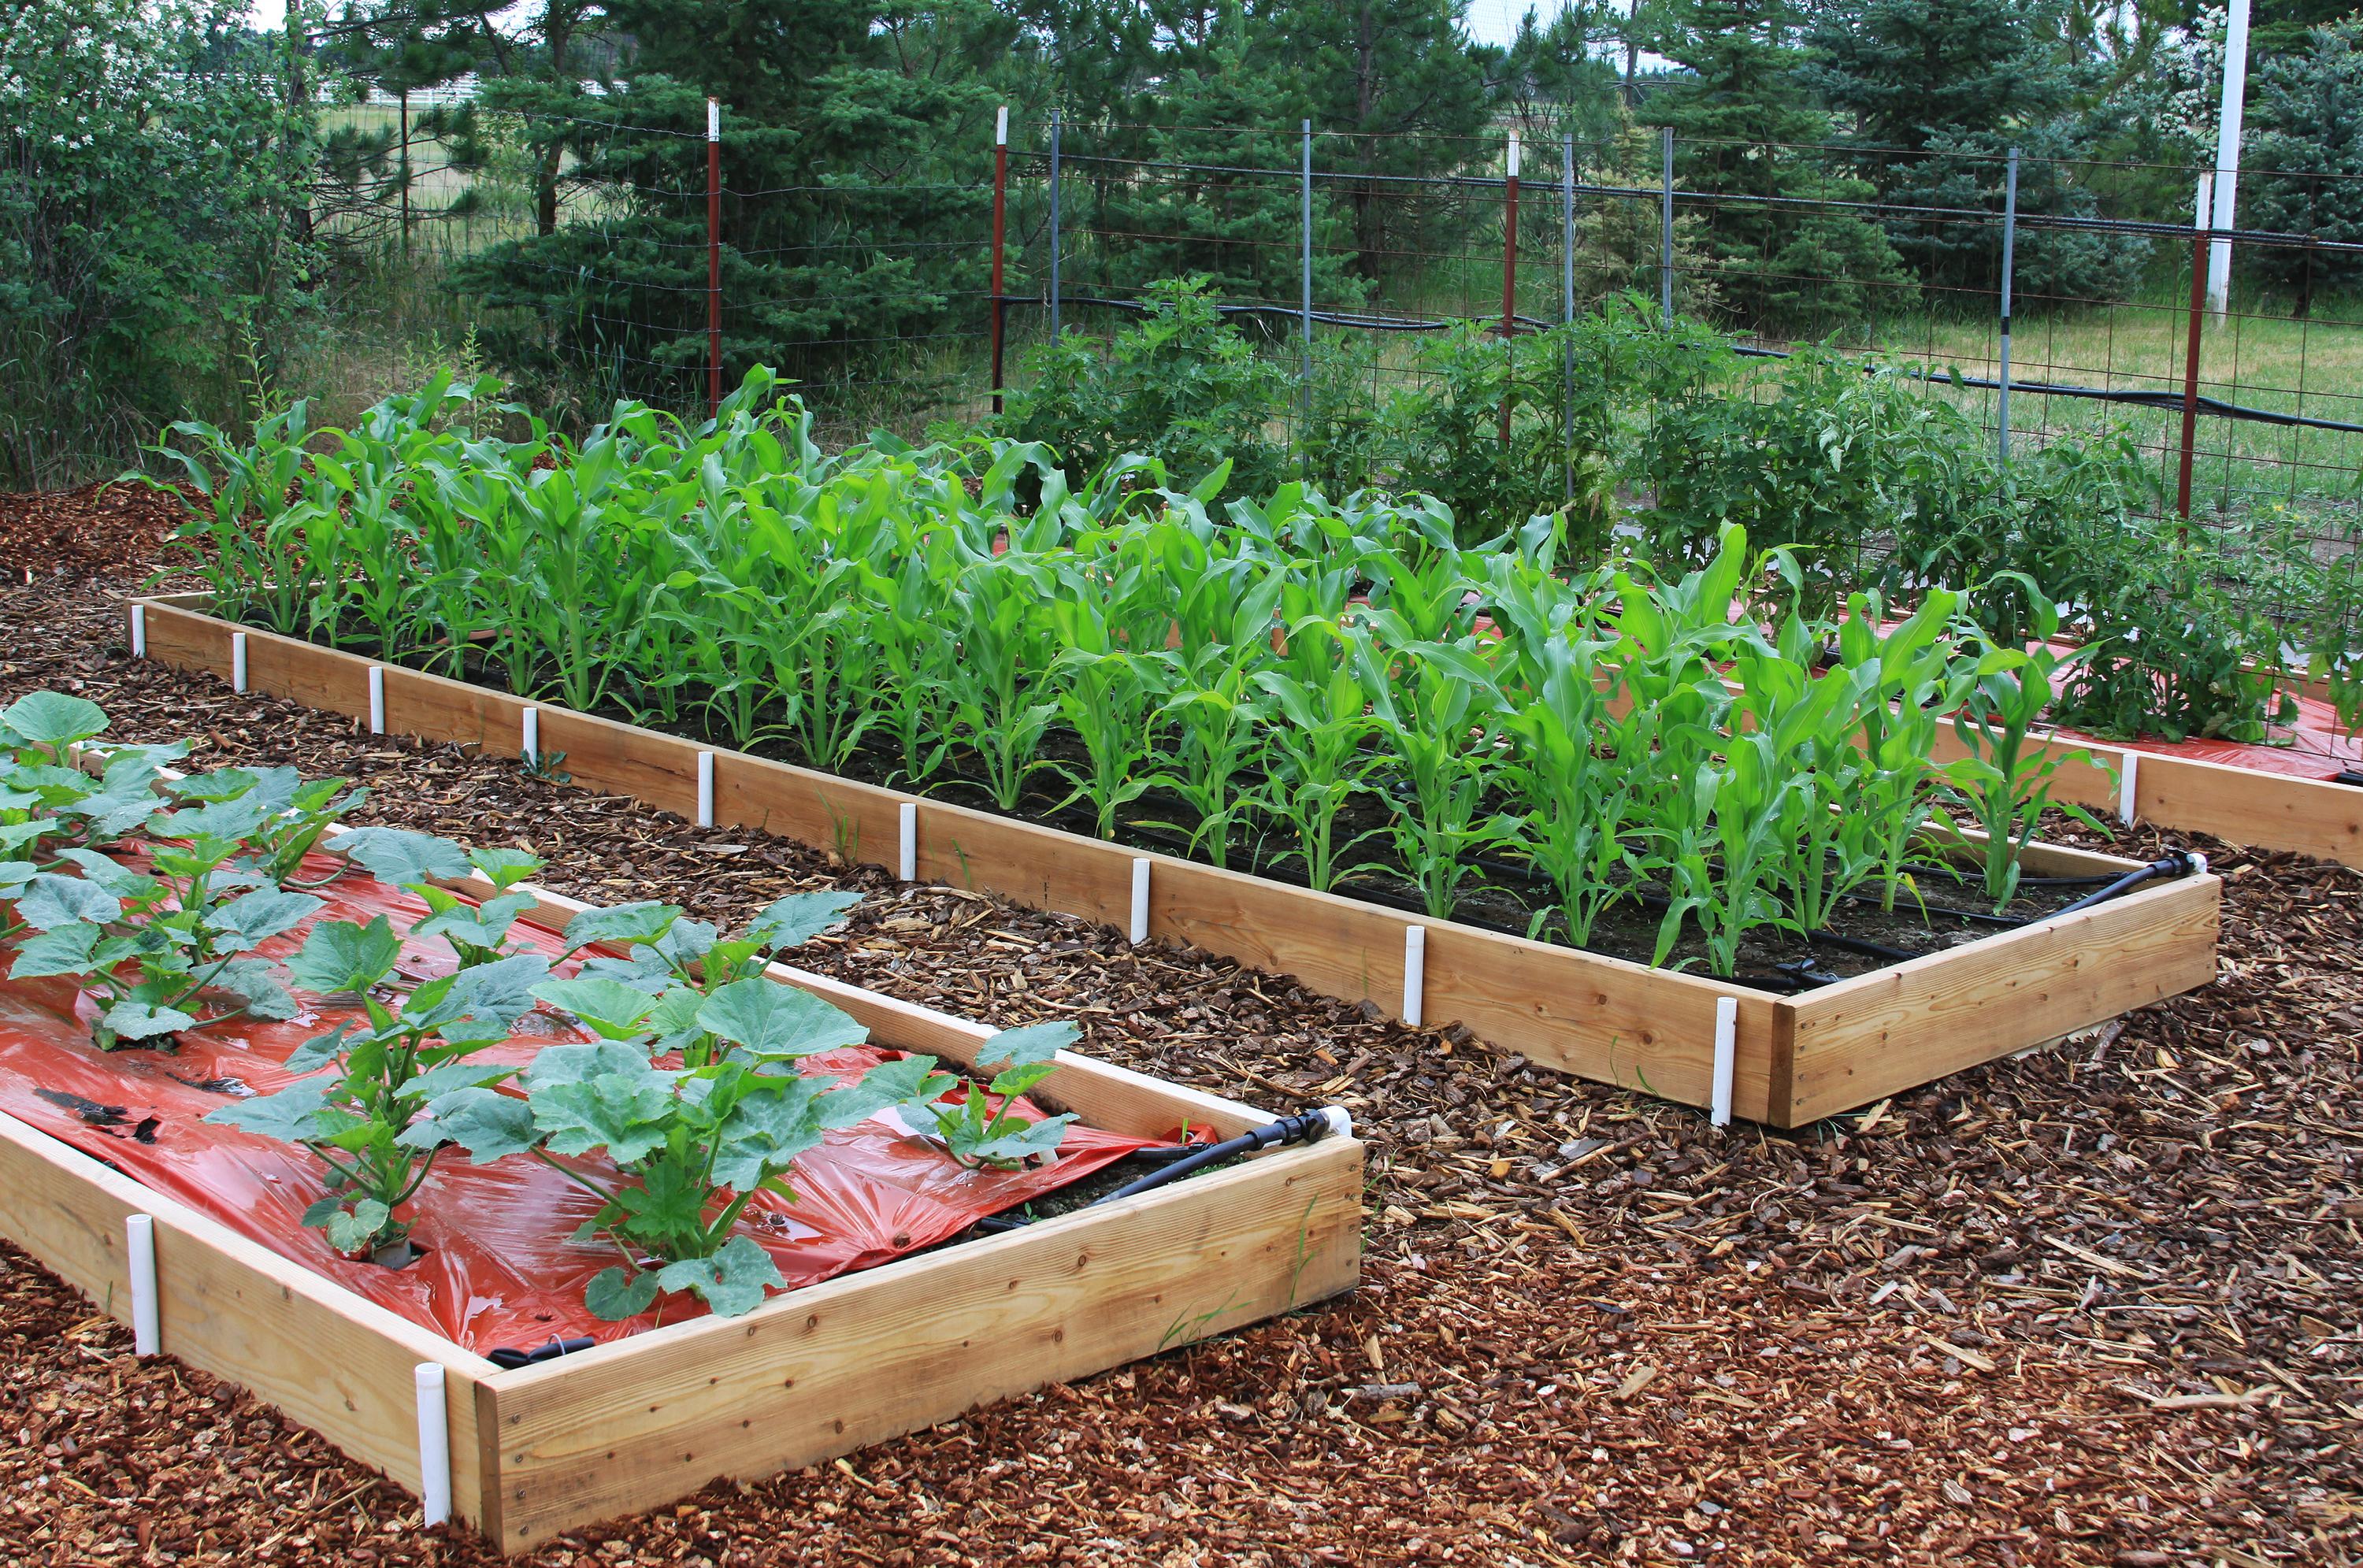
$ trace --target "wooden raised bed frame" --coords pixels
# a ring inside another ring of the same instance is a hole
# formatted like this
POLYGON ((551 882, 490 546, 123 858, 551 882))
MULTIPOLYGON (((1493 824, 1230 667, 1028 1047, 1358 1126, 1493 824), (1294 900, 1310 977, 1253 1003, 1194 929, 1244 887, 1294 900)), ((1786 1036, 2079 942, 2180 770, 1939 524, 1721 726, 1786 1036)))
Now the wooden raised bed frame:
MULTIPOLYGON (((371 716, 372 669, 377 670, 383 729, 517 756, 530 710, 543 754, 562 752, 572 778, 694 820, 700 809, 701 753, 708 756, 711 821, 836 848, 849 859, 892 863, 902 845, 902 810, 915 813, 912 874, 1127 928, 1133 924, 1136 867, 1148 867, 1147 934, 1184 943, 1403 1015, 1412 932, 1420 944, 1421 1020, 1456 1021, 1539 1065, 1701 1107, 1714 1102, 1719 1007, 1736 1003, 1729 1044, 1732 1114, 1784 1128, 1798 1127, 2209 983, 2214 976, 2220 880, 2203 874, 2145 888, 2093 908, 1792 997, 1437 921, 753 756, 235 624, 206 613, 207 594, 135 599, 129 606, 134 653, 231 681, 240 645, 247 688, 357 718, 371 716)), ((2025 856, 2032 874, 2073 875, 2131 870, 2134 862, 2061 847, 2032 845, 2025 856)), ((2087 781, 2071 776, 2062 795, 2080 800, 2087 781)), ((2163 770, 2145 767, 2144 789, 2163 770)))
MULTIPOLYGON (((451 1511, 510 1552, 579 1527, 663 1504, 721 1476, 755 1478, 813 1463, 951 1418, 979 1404, 1150 1355, 1351 1289, 1359 1280, 1363 1154, 1358 1140, 1335 1134, 1145 1194, 778 1295, 745 1317, 693 1319, 539 1364, 506 1371, 10 1117, 0 1113, 0 1231, 120 1320, 132 1320, 126 1219, 152 1217, 161 1351, 246 1387, 416 1495, 425 1483, 415 1372, 423 1364, 442 1368, 451 1511)), ((1272 1119, 1249 1108, 1064 1052, 1036 1098, 1112 1132, 1159 1137, 1186 1120, 1227 1138, 1272 1119)), ((991 1029, 777 964, 771 977, 825 998, 869 1027, 873 1042, 971 1066, 991 1029)), ((581 903, 532 888, 541 904, 529 919, 561 926, 581 903)), ((448 884, 484 897, 487 884, 448 884)))

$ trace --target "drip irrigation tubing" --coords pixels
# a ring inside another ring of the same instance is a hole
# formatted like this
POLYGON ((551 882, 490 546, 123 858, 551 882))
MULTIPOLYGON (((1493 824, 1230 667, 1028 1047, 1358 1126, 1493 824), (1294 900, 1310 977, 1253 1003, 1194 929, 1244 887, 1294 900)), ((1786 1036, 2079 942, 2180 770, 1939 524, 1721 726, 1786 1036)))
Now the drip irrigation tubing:
POLYGON ((2104 887, 2072 902, 2047 918, 2054 918, 2088 909, 2120 896, 2149 881, 2164 878, 2196 874, 2203 863, 2189 852, 2176 850, 2119 877, 2104 887))
POLYGON ((1281 1119, 1228 1140, 1199 1148, 1095 1199, 1093 1206, 1115 1202, 1169 1185, 1219 1161, 1243 1156, 1276 1146, 1315 1142, 1333 1132, 1349 1136, 1353 1128, 1349 1112, 1334 1105, 1281 1119))

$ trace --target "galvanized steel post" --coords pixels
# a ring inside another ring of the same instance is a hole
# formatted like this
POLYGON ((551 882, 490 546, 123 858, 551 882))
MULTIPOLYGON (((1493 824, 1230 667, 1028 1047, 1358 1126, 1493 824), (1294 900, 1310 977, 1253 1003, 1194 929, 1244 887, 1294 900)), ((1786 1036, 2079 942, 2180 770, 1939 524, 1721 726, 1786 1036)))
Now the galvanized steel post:
POLYGON ((1517 215, 1520 181, 1521 137, 1514 127, 1508 132, 1506 171, 1502 320, 1501 329, 1504 343, 1505 365, 1504 393, 1499 414, 1500 437, 1506 444, 1510 438, 1516 369, 1514 357, 1517 215))
POLYGON ((709 417, 717 417, 722 394, 720 242, 720 113, 718 98, 707 98, 707 240, 709 269, 708 290, 708 370, 709 417))
POLYGON ((1661 127, 1661 154, 1662 171, 1660 253, 1661 317, 1663 324, 1670 327, 1674 318, 1674 139, 1672 127, 1661 127))
POLYGON ((1571 133, 1563 134, 1562 163, 1562 323, 1568 330, 1562 353, 1562 441, 1565 457, 1565 499, 1574 498, 1573 369, 1574 350, 1571 328, 1575 318, 1575 143, 1571 133))
POLYGON ((1048 247, 1049 328, 1052 340, 1057 339, 1061 331, 1060 268, 1061 126, 1059 111, 1054 108, 1051 113, 1049 132, 1048 247))
POLYGON ((1314 231, 1313 173, 1313 126, 1310 117, 1302 121, 1301 226, 1301 324, 1302 333, 1301 380, 1304 416, 1309 427, 1312 412, 1313 333, 1313 251, 1314 231))

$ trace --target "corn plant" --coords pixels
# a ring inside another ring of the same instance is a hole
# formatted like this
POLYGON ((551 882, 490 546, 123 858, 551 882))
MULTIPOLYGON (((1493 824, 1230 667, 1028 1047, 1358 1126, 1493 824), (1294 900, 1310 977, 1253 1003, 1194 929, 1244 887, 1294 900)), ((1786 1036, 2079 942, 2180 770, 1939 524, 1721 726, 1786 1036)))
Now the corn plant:
POLYGON ((960 737, 977 758, 993 801, 1004 811, 1015 810, 1026 781, 1037 769, 1042 739, 1059 709, 1055 701, 1043 701, 1042 680, 1054 656, 1037 609, 1051 591, 1052 578, 1043 566, 1014 546, 1004 556, 972 553, 959 574, 954 602, 963 633, 962 656, 945 674, 945 692, 960 737))
POLYGON ((1359 836, 1338 843, 1338 816, 1354 798, 1366 792, 1374 762, 1365 746, 1374 729, 1359 674, 1344 655, 1345 638, 1337 624, 1312 618, 1290 626, 1292 659, 1281 668, 1256 672, 1254 682, 1274 704, 1282 721, 1264 730, 1259 760, 1263 782, 1248 796, 1258 815, 1287 829, 1283 846, 1273 858, 1298 863, 1308 887, 1327 891, 1346 872, 1341 858, 1351 852, 1359 836), (1315 659, 1323 651, 1328 656, 1326 669, 1315 659), (1309 664, 1315 672, 1310 679, 1302 672, 1309 664))
POLYGON ((1380 610, 1346 633, 1352 663, 1370 709, 1373 732, 1403 792, 1390 801, 1389 837, 1427 913, 1439 918, 1450 916, 1482 850, 1503 841, 1514 830, 1485 809, 1503 766, 1499 730, 1508 702, 1474 646, 1415 640, 1394 610, 1380 610))
MULTIPOLYGON (((1999 911, 2014 897, 2022 873, 2021 856, 2050 800, 2057 769, 2067 763, 2095 761, 2090 753, 2030 743, 2057 694, 2060 679, 2089 656, 2086 648, 2061 655, 2047 640, 2058 631, 2058 610, 2027 579, 2016 581, 2030 603, 2034 640, 2026 648, 1991 647, 1977 660, 1974 687, 1953 718, 1956 734, 1969 754, 1948 767, 1947 777, 1963 797, 1984 836, 1979 852, 1985 894, 1999 911)), ((2059 801, 2062 810, 2097 833, 2107 830, 2082 806, 2059 801)))

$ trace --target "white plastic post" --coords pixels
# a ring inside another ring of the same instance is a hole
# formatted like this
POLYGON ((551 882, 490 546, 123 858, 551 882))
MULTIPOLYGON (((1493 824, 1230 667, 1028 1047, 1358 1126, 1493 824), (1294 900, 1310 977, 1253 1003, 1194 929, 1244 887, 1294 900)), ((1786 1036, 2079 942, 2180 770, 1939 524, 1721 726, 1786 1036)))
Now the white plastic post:
POLYGON ((385 734, 384 676, 383 667, 372 664, 367 671, 369 718, 370 732, 374 734, 385 734))
POLYGON ((1424 1000, 1424 963, 1426 927, 1414 924, 1406 927, 1402 1019, 1407 1025, 1417 1027, 1422 1023, 1424 1000))
POLYGON ((1507 176, 1514 180, 1520 176, 1522 142, 1520 131, 1514 128, 1508 132, 1507 153, 1507 176))
POLYGON ((702 749, 697 753, 695 825, 709 828, 715 825, 715 753, 702 749))
POLYGON ((1738 1002, 1736 998, 1724 997, 1716 999, 1710 1113, 1711 1125, 1724 1127, 1731 1121, 1736 1068, 1736 1029, 1738 1002))
POLYGON ((448 1420, 445 1398, 445 1369, 440 1364, 422 1363, 414 1367, 424 1524, 432 1527, 450 1519, 450 1474, 448 1420))
POLYGON ((1135 945, 1146 942, 1148 935, 1149 913, 1149 884, 1151 863, 1148 858, 1136 858, 1132 867, 1131 900, 1129 939, 1135 945))
POLYGON ((144 603, 135 602, 130 606, 130 642, 132 657, 144 658, 147 653, 145 609, 144 603))
POLYGON ((130 1214, 127 1219, 127 1253, 136 1355, 146 1357, 160 1353, 160 1336, 153 1220, 147 1214, 130 1214))
POLYGON ((1009 109, 1005 105, 998 108, 995 134, 995 146, 1005 147, 1008 141, 1009 109))
POLYGON ((2137 767, 2139 753, 2127 749, 2122 755, 2117 814, 2121 825, 2132 826, 2136 820, 2137 767))
POLYGON ((898 876, 904 882, 915 882, 917 865, 917 827, 916 806, 915 802, 904 801, 898 808, 899 845, 898 876))
POLYGON ((717 142, 721 139, 720 126, 720 107, 718 97, 709 96, 706 101, 707 116, 706 139, 710 142, 717 142))
MULTIPOLYGON (((2235 229, 2238 173, 2243 128, 2250 12, 2250 0, 2229 0, 2227 18, 2211 227, 2220 232, 2235 229)), ((2207 290, 2210 312, 2220 317, 2227 312, 2232 241, 2217 237, 2210 243, 2207 290)))
POLYGON ((528 706, 523 710, 521 727, 521 759, 529 764, 535 762, 538 755, 538 707, 528 706))
POLYGON ((231 644, 232 664, 232 684, 234 691, 243 694, 248 689, 248 635, 243 632, 233 632, 231 644))

